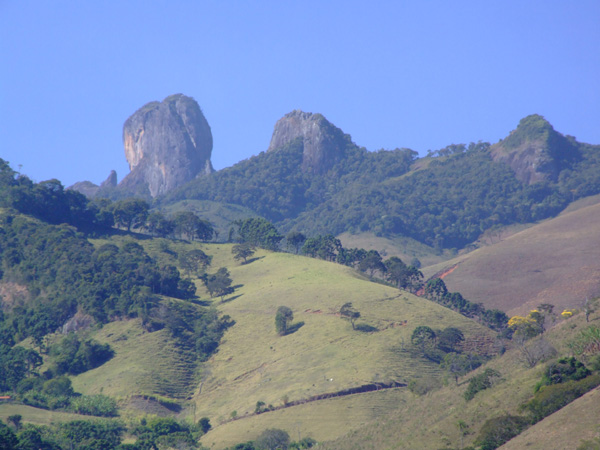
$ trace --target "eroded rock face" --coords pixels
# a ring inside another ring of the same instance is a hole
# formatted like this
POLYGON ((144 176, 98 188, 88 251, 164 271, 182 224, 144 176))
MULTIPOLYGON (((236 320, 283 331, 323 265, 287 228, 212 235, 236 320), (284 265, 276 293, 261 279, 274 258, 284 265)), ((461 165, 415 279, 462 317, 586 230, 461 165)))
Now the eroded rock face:
POLYGON ((163 194, 189 181, 199 175, 211 173, 213 169, 210 160, 213 143, 211 129, 203 114, 195 100, 180 93, 166 98, 163 102, 150 102, 134 113, 124 124, 123 137, 125 153, 131 172, 119 183, 118 188, 135 193, 147 192, 153 197, 163 194))
POLYGON ((329 122, 320 114, 314 114, 295 110, 287 114, 276 123, 268 151, 273 151, 283 147, 298 137, 302 137, 304 147, 303 154, 302 169, 309 172, 320 173, 326 172, 336 162, 344 156, 346 146, 350 141, 350 137, 329 122))
POLYGON ((549 122, 539 115, 531 115, 522 119, 517 128, 504 139, 491 147, 491 154, 494 161, 507 163, 515 173, 516 177, 523 183, 530 184, 547 180, 556 181, 559 173, 566 163, 578 158, 578 151, 571 141, 561 134, 555 131, 549 122))

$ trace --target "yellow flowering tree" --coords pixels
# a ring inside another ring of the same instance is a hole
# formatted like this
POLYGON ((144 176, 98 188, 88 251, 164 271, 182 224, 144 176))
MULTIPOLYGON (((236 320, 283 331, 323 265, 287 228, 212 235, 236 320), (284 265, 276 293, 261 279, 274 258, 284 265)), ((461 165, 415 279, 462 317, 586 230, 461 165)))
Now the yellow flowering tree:
POLYGON ((515 316, 510 319, 507 326, 513 331, 514 335, 523 338, 528 339, 543 333, 544 329, 544 315, 537 310, 533 310, 526 316, 515 316))

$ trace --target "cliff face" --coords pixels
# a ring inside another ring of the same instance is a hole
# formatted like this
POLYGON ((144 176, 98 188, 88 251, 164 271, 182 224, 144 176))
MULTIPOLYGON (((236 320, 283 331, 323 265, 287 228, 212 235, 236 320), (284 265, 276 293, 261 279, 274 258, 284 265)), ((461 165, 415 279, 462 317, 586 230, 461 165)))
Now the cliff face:
POLYGON ((574 143, 561 134, 555 131, 549 122, 539 115, 530 115, 521 120, 517 128, 504 139, 491 147, 491 154, 494 161, 508 163, 518 179, 527 184, 548 180, 556 181, 563 164, 578 157, 578 151, 574 143))
POLYGON ((213 169, 210 160, 213 143, 211 129, 196 101, 181 94, 177 94, 166 98, 163 102, 150 102, 134 113, 124 124, 123 135, 125 154, 131 171, 118 185, 119 189, 134 193, 146 192, 153 197, 163 194, 189 181, 199 175, 211 173, 213 169))
POLYGON ((326 120, 322 115, 303 112, 299 110, 295 110, 287 114, 276 123, 268 151, 273 151, 284 146, 298 137, 302 138, 304 147, 302 165, 302 170, 309 172, 320 173, 326 172, 334 164, 344 156, 345 147, 350 141, 350 137, 326 120))

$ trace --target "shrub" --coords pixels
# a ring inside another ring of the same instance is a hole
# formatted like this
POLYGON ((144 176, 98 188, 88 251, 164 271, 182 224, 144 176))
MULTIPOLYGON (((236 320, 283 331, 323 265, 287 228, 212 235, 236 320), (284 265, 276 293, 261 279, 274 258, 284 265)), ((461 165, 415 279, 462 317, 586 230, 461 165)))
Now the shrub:
POLYGON ((290 437, 289 439, 289 435, 286 431, 279 429, 266 429, 259 435, 255 442, 257 447, 262 450, 285 450, 288 448, 290 437))
POLYGON ((408 384, 408 389, 416 395, 420 396, 432 391, 441 387, 441 383, 439 379, 432 377, 425 377, 421 378, 412 379, 408 384))
POLYGON ((464 398, 468 401, 472 400, 477 393, 488 388, 492 387, 494 378, 498 378, 501 376, 499 372, 495 370, 487 368, 484 372, 469 379, 469 384, 464 394, 464 398))
POLYGON ((573 357, 560 358, 557 362, 549 365, 542 379, 542 385, 548 385, 557 384, 572 380, 576 381, 585 378, 591 374, 590 370, 585 367, 585 365, 573 357))
POLYGON ((98 395, 74 397, 71 401, 71 409, 79 414, 99 416, 110 417, 117 416, 117 406, 115 400, 105 395, 100 394, 98 395))
POLYGON ((578 381, 573 380, 558 384, 543 387, 535 394, 533 399, 522 405, 522 409, 528 410, 532 416, 532 422, 537 422, 565 406, 569 403, 583 395, 600 384, 600 374, 595 374, 578 381))
POLYGON ((482 427, 478 437, 474 443, 480 446, 481 450, 493 450, 499 447, 506 442, 519 434, 529 426, 529 421, 526 417, 508 415, 504 415, 487 420, 482 427))

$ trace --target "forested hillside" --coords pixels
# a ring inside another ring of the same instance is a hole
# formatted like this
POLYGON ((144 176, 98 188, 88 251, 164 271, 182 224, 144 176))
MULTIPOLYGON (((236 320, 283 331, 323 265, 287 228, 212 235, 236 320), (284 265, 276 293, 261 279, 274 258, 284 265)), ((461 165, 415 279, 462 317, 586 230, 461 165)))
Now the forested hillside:
POLYGON ((467 145, 451 145, 419 159, 414 151, 407 149, 371 152, 356 146, 347 134, 336 145, 345 147, 344 157, 324 174, 301 171, 302 141, 298 138, 277 151, 266 152, 204 178, 195 180, 160 200, 161 205, 184 199, 203 199, 246 206, 273 222, 284 231, 296 229, 308 234, 370 231, 382 236, 406 235, 437 248, 462 248, 490 228, 516 223, 526 223, 554 216, 576 199, 600 192, 600 147, 578 142, 557 132, 540 116, 534 115, 523 119, 516 130, 501 143, 506 151, 520 151, 523 145, 530 144, 542 153, 539 181, 529 184, 519 177, 519 172, 508 163, 495 157, 495 146, 480 142, 467 145))

